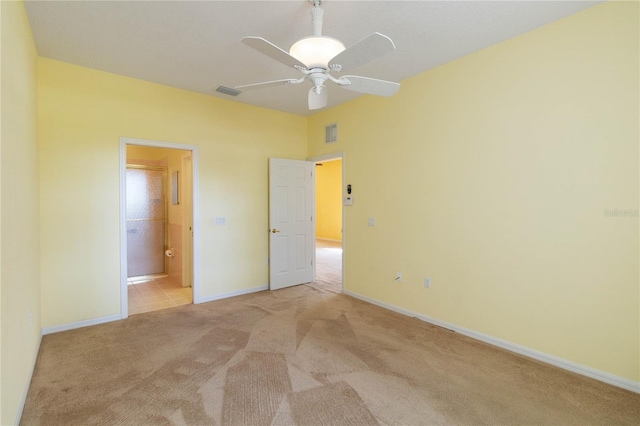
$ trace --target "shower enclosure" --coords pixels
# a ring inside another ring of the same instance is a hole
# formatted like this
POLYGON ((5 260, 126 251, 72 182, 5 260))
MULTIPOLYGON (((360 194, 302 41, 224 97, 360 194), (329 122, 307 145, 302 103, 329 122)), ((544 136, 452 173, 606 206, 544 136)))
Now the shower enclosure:
POLYGON ((165 252, 167 229, 165 194, 165 187, 166 173, 165 169, 157 167, 132 165, 128 164, 126 172, 126 212, 127 234, 127 278, 159 274, 165 273, 165 252))

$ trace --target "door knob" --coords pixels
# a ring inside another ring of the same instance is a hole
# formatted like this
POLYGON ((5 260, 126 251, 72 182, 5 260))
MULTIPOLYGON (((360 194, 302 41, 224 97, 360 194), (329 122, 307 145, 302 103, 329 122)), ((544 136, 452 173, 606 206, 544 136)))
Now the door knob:
POLYGON ((275 228, 273 228, 271 232, 275 234, 276 233, 282 232, 280 231, 275 228))

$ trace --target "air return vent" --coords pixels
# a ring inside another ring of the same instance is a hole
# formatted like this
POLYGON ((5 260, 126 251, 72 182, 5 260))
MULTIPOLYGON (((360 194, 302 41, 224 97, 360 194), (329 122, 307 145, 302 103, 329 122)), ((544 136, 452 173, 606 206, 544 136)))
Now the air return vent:
POLYGON ((232 96, 237 96, 242 92, 239 90, 220 85, 216 88, 216 92, 217 92, 232 96))
POLYGON ((332 143, 337 142, 338 138, 337 129, 337 123, 332 123, 334 124, 330 124, 325 127, 325 143, 332 143))

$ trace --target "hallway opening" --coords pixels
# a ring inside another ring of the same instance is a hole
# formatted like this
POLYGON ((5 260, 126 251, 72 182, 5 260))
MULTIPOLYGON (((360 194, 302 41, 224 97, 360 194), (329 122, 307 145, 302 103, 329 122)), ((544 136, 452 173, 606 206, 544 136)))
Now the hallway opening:
POLYGON ((342 292, 343 285, 343 161, 341 156, 315 161, 316 169, 316 200, 315 204, 316 218, 316 262, 315 283, 333 291, 342 292))

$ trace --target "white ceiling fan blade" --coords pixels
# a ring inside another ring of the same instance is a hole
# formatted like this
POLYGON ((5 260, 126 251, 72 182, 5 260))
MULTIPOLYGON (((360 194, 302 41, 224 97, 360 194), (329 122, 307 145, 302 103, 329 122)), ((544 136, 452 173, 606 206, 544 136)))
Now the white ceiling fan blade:
POLYGON ((388 37, 382 34, 376 32, 361 40, 334 57, 329 63, 329 66, 340 65, 342 71, 349 69, 355 68, 379 57, 396 49, 392 40, 388 37))
POLYGON ((346 80, 351 84, 339 84, 340 87, 353 91, 358 92, 381 96, 386 96, 388 97, 394 95, 400 89, 400 84, 398 83, 366 77, 346 75, 339 80, 346 80))
POLYGON ((263 38, 259 37, 246 37, 241 40, 246 45, 251 47, 269 57, 285 65, 292 67, 296 66, 296 65, 306 69, 306 66, 287 52, 263 38))
POLYGON ((323 108, 327 105, 328 99, 327 90, 323 87, 319 95, 315 91, 315 87, 312 87, 309 92, 308 97, 309 110, 315 110, 323 108))
POLYGON ((278 80, 258 83, 236 86, 235 89, 242 90, 247 90, 264 88, 269 87, 278 86, 288 84, 294 84, 298 80, 288 79, 281 79, 283 80, 278 80))

